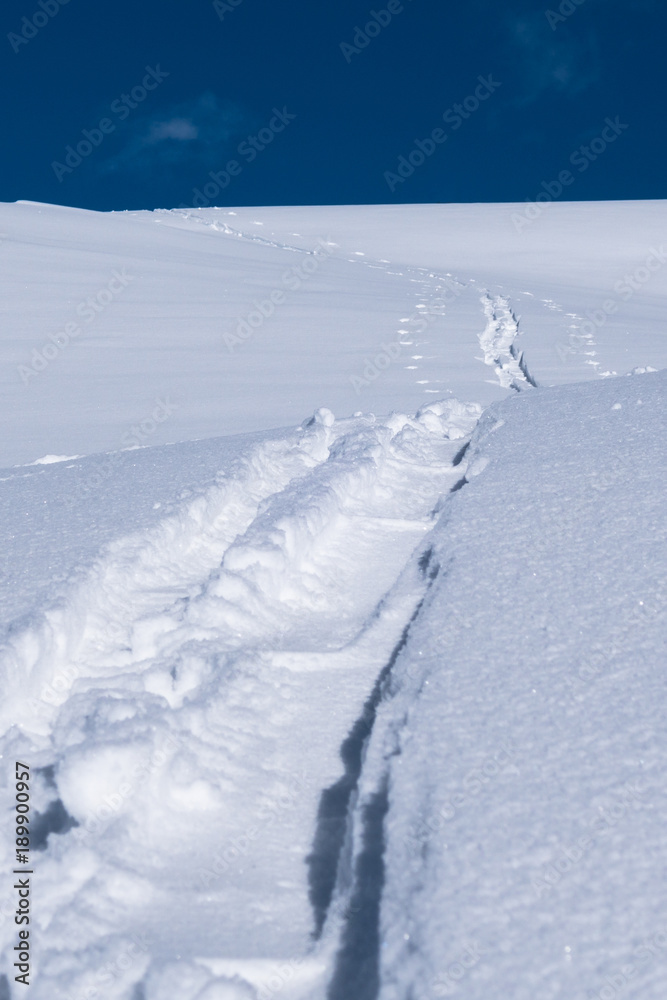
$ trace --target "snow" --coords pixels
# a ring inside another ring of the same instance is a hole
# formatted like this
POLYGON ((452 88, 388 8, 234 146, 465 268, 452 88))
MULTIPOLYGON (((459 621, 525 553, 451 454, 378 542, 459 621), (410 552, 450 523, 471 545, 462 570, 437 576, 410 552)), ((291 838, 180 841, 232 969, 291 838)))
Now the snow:
MULTIPOLYGON (((660 667, 665 659, 665 338, 664 203, 547 205, 538 219, 517 228, 521 206, 427 206, 217 209, 104 215, 30 203, 0 206, 7 283, 1 372, 3 562, 0 566, 0 737, 6 800, 0 845, 5 872, 14 865, 13 759, 31 763, 33 880, 31 996, 125 1000, 312 1000, 591 996, 663 997, 665 988, 660 856, 667 804, 657 775, 665 749, 660 667)), ((15 895, 8 878, 0 890, 0 996, 21 996, 12 971, 15 895)))
POLYGON ((380 962, 383 998, 459 994, 475 1000, 495 991, 521 999, 596 995, 628 965, 635 965, 625 996, 651 998, 665 995, 664 953, 652 962, 640 949, 659 934, 665 948, 660 860, 667 813, 667 799, 660 776, 665 752, 664 666, 666 653, 667 551, 665 488, 666 378, 665 373, 526 393, 488 408, 478 426, 469 453, 478 473, 455 496, 430 537, 437 575, 394 668, 370 746, 365 795, 357 804, 357 822, 363 825, 364 805, 387 786, 389 801, 381 924, 383 938, 380 962), (468 948, 480 953, 466 965, 459 957, 468 948))
POLYGON ((486 293, 505 298, 520 323, 516 349, 530 355, 530 371, 539 384, 582 381, 605 371, 627 372, 634 366, 662 367, 663 341, 659 334, 667 291, 663 202, 549 205, 533 223, 517 233, 512 216, 526 206, 381 206, 338 208, 188 209, 161 212, 98 213, 32 204, 0 205, 0 250, 6 282, 3 305, 7 319, 0 342, 0 419, 4 429, 0 465, 27 464, 47 454, 76 455, 292 426, 323 405, 338 415, 362 412, 414 412, 429 398, 453 397, 487 404, 503 396, 496 379, 479 379, 480 335, 487 323, 479 299, 486 293))

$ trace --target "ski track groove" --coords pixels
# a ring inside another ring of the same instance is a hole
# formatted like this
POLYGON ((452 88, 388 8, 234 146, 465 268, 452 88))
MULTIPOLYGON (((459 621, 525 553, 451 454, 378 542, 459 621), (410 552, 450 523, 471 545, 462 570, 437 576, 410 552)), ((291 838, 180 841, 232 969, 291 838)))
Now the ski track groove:
MULTIPOLYGON (((527 386, 537 387, 538 383, 530 372, 525 359, 524 352, 517 349, 516 340, 520 334, 519 319, 510 305, 508 298, 502 295, 485 292, 481 299, 487 324, 478 338, 484 354, 484 363, 494 368, 501 387, 519 391, 527 386)), ((386 274, 404 278, 413 283, 419 284, 423 290, 421 297, 437 299, 444 290, 451 290, 452 283, 462 290, 474 281, 465 282, 450 273, 440 274, 427 267, 406 266, 403 271, 391 271, 391 263, 363 255, 336 257, 351 264, 361 264, 369 268, 383 270, 386 274)), ((295 246, 238 230, 221 220, 203 218, 189 211, 181 213, 182 218, 211 228, 224 234, 277 249, 309 255, 320 255, 324 253, 322 246, 313 250, 295 246)), ((399 329, 400 343, 411 344, 404 337, 399 329)))
MULTIPOLYGON (((395 413, 384 420, 366 416, 335 422, 332 413, 322 409, 290 435, 255 446, 221 482, 150 529, 107 545, 83 580, 77 579, 58 606, 45 612, 43 620, 11 638, 0 652, 0 676, 7 695, 3 706, 4 754, 29 746, 42 775, 55 774, 53 796, 42 813, 45 839, 52 833, 67 844, 83 834, 89 849, 94 843, 63 806, 72 778, 82 772, 77 747, 94 718, 99 743, 124 739, 107 705, 127 695, 146 711, 160 704, 161 721, 141 736, 156 745, 186 718, 183 700, 207 696, 215 666, 225 657, 242 666, 253 659, 297 672, 336 670, 336 656, 356 654, 370 671, 398 626, 415 614, 428 583, 428 555, 420 549, 421 570, 411 556, 438 517, 440 502, 460 475, 464 444, 479 419, 482 407, 450 400, 425 405, 414 418, 395 413), (197 674, 199 660, 209 665, 197 674)), ((257 738, 247 718, 250 705, 228 709, 240 728, 229 734, 222 725, 226 758, 255 759, 257 738)), ((369 700, 370 728, 361 744, 349 805, 352 809, 372 721, 385 678, 397 653, 397 648, 380 674, 369 700)), ((212 734, 201 738, 188 735, 188 751, 211 755, 212 734)), ((242 702, 245 681, 232 678, 230 692, 242 702)), ((264 680, 251 679, 265 699, 273 697, 264 680)), ((47 923, 59 916, 58 903, 51 900, 47 923)), ((371 849, 366 861, 375 871, 378 859, 371 849)), ((331 950, 334 938, 327 932, 321 947, 331 950)), ((297 757, 289 765, 298 774, 297 757)))
MULTIPOLYGON (((301 247, 234 228, 222 219, 202 217, 197 213, 186 210, 178 213, 179 217, 186 221, 243 241, 293 253, 322 258, 327 257, 338 262, 362 266, 402 280, 404 284, 417 285, 418 289, 407 289, 408 293, 413 300, 412 313, 408 318, 398 318, 395 331, 388 333, 389 340, 393 337, 400 346, 406 348, 413 345, 423 347, 432 340, 416 340, 437 317, 446 315, 444 296, 453 292, 458 296, 465 289, 475 284, 474 279, 465 282, 451 272, 441 273, 428 267, 412 265, 397 265, 383 259, 372 258, 361 252, 348 252, 336 253, 340 246, 328 238, 320 237, 318 246, 313 249, 301 247)), ((444 384, 436 382, 437 388, 424 388, 424 394, 440 395, 444 389, 444 384)), ((419 365, 408 366, 413 371, 416 385, 428 385, 431 381, 417 379, 419 365)), ((164 225, 167 220, 157 219, 164 225)), ((421 360, 413 357, 409 361, 421 360)))
POLYGON ((347 782, 345 826, 340 842, 335 884, 332 888, 327 904, 316 923, 315 938, 328 939, 329 953, 335 952, 332 974, 327 987, 326 1000, 345 1000, 353 996, 362 1000, 376 1000, 380 986, 380 911, 384 881, 384 819, 388 811, 389 762, 398 752, 395 732, 390 733, 381 760, 367 761, 369 746, 373 738, 378 712, 383 702, 393 699, 395 685, 393 672, 400 655, 408 644, 413 623, 418 619, 431 588, 441 571, 427 537, 410 561, 397 585, 398 590, 405 577, 416 571, 422 583, 416 603, 387 662, 382 669, 358 719, 341 749, 341 756, 346 764, 346 773, 339 783, 323 792, 321 806, 326 804, 327 795, 347 782))

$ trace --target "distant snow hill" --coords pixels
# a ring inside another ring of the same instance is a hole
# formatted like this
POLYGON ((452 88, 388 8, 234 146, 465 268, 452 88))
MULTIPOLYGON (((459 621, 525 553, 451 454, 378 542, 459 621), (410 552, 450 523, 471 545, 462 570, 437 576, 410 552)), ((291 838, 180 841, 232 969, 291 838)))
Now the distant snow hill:
POLYGON ((667 990, 667 928, 663 921, 661 855, 667 800, 660 777, 665 751, 667 388, 665 203, 545 205, 524 225, 526 205, 220 209, 102 214, 28 203, 0 206, 4 293, 0 410, 4 452, 0 481, 0 737, 6 793, 0 847, 6 879, 0 890, 0 998, 23 997, 22 963, 29 965, 30 998, 81 1000, 425 1000, 445 996, 547 1000, 620 996, 662 1000, 667 990), (28 770, 30 848, 18 843, 17 761, 28 770), (31 871, 29 945, 15 924, 20 870, 31 871))
POLYGON ((0 254, 4 284, 0 363, 1 466, 32 462, 47 455, 70 456, 257 431, 297 424, 321 405, 344 417, 356 412, 416 411, 424 402, 449 395, 485 404, 502 397, 522 353, 529 372, 540 385, 579 381, 642 367, 663 368, 666 348, 662 328, 667 293, 667 202, 547 204, 529 212, 526 205, 458 205, 220 209, 101 213, 28 203, 0 205, 0 254))

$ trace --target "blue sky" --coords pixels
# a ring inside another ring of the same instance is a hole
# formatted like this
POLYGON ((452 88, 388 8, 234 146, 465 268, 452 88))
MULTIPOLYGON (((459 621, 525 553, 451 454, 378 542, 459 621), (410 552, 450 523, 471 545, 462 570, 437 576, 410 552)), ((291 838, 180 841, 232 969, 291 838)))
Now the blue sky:
POLYGON ((510 201, 534 200, 546 184, 556 191, 561 173, 569 172, 566 197, 572 200, 665 198, 664 47, 667 36, 667 6, 663 0, 560 0, 553 3, 422 0, 342 0, 328 4, 298 0, 185 0, 99 3, 76 0, 5 0, 3 7, 2 109, 6 143, 0 171, 0 201, 26 199, 102 210, 171 207, 196 204, 236 205, 510 201))

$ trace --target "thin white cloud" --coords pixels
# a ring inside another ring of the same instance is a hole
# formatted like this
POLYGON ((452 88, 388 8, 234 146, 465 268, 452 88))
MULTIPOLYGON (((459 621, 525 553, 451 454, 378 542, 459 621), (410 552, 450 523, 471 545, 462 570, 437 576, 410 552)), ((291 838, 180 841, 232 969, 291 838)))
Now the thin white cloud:
POLYGON ((228 152, 233 139, 249 130, 253 124, 251 117, 241 108, 232 102, 219 100, 214 94, 207 92, 192 100, 172 105, 148 116, 137 113, 123 128, 125 143, 122 149, 110 159, 100 165, 103 173, 120 172, 146 172, 157 168, 176 167, 188 164, 198 165, 215 164, 228 152))
POLYGON ((180 141, 187 141, 197 139, 199 135, 199 127, 189 119, 183 118, 173 118, 167 121, 153 123, 149 133, 144 140, 148 146, 167 139, 172 139, 180 141))

